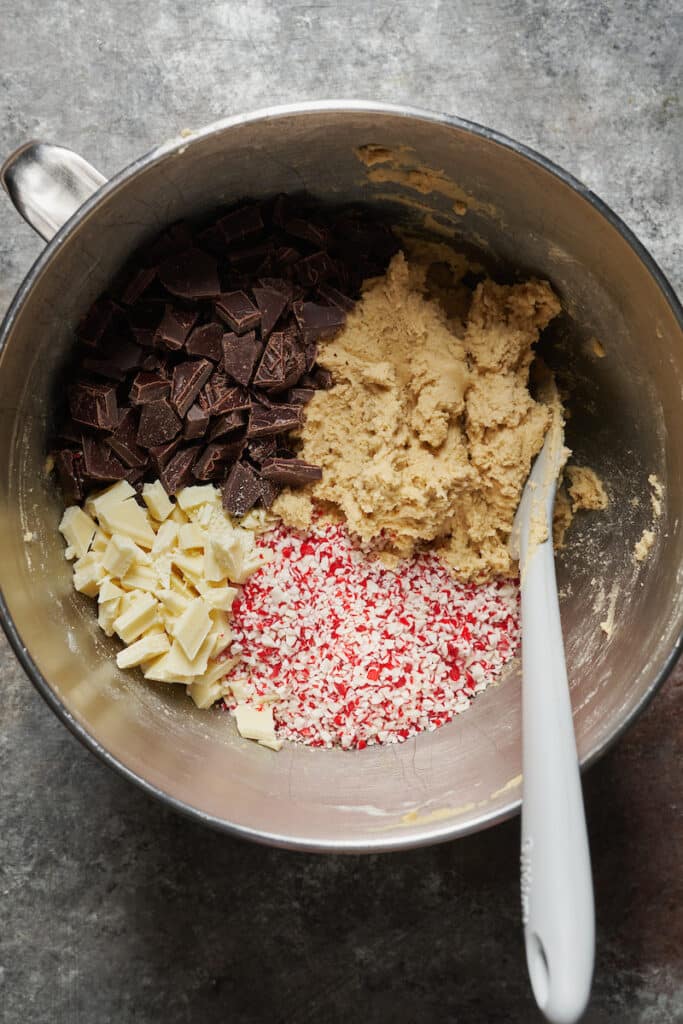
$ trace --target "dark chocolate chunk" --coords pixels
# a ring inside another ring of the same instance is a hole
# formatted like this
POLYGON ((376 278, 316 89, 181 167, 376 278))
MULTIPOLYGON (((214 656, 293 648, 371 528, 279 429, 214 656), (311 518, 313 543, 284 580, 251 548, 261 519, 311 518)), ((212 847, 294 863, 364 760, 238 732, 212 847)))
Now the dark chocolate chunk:
POLYGON ((149 460, 148 453, 138 445, 136 440, 138 425, 138 418, 134 409, 123 409, 115 432, 105 441, 127 467, 131 468, 144 467, 149 460))
POLYGON ((173 373, 171 397, 171 402, 180 417, 184 417, 193 403, 199 392, 214 371, 214 364, 205 358, 200 360, 189 360, 175 366, 173 373))
POLYGON ((250 236, 263 230, 264 226, 260 206, 249 204, 238 208, 225 216, 218 221, 216 226, 221 230, 225 241, 229 244, 233 242, 250 236))
POLYGON ((193 241, 193 233, 188 224, 181 221, 172 225, 149 245, 144 250, 142 255, 147 264, 157 264, 173 255, 179 254, 190 247, 193 241))
POLYGON ((259 325, 261 315, 258 309, 251 301, 244 291, 234 291, 220 296, 216 302, 215 308, 218 315, 239 335, 259 325))
POLYGON ((302 407, 293 405, 266 406, 254 404, 252 408, 247 433, 247 438, 258 438, 276 435, 300 427, 303 422, 302 407))
POLYGON ((153 447, 149 449, 150 461, 158 477, 162 468, 167 465, 179 448, 182 440, 180 435, 173 440, 164 444, 153 447))
POLYGON ((185 420, 183 435, 185 439, 191 440, 203 437, 209 427, 210 415, 208 411, 202 409, 196 402, 188 411, 185 420))
POLYGON ((330 390, 334 385, 334 379, 331 371, 320 366, 314 366, 310 375, 314 388, 321 390, 330 390))
POLYGON ((84 433, 82 442, 83 450, 84 473, 93 481, 113 481, 125 478, 128 469, 111 451, 104 442, 84 433))
POLYGON ((320 467, 296 458, 272 458, 264 461, 261 467, 261 474, 262 478, 284 486, 298 486, 322 479, 322 471, 320 467))
POLYGON ((165 443, 175 438, 181 429, 182 422, 166 398, 142 405, 139 425, 136 439, 139 444, 148 449, 165 443))
POLYGON ((80 447, 82 434, 82 428, 75 423, 69 416, 63 422, 57 434, 58 439, 73 445, 80 447))
POLYGON ((272 480, 268 480, 261 478, 259 481, 261 502, 264 508, 270 509, 279 493, 279 488, 272 480))
POLYGON ((346 317, 344 311, 335 306, 323 306, 316 303, 298 301, 293 303, 292 310, 302 332, 304 343, 315 341, 321 338, 329 338, 335 335, 345 323, 346 317))
POLYGON ((59 451, 54 454, 55 469, 66 504, 81 503, 86 495, 83 462, 83 456, 81 452, 76 452, 67 449, 59 451))
POLYGON ((259 272, 260 268, 267 266, 274 252, 274 245, 272 239, 255 245, 231 251, 228 255, 229 264, 238 272, 247 273, 259 272))
POLYGON ((103 354, 103 358, 88 357, 83 360, 83 367, 87 372, 113 381, 122 382, 130 371, 141 365, 143 358, 143 351, 138 344, 125 340, 119 340, 116 344, 110 345, 103 354))
POLYGON ((107 380, 121 382, 125 379, 126 373, 111 360, 105 359, 87 358, 83 360, 82 367, 88 374, 101 377, 107 380))
POLYGON ((115 304, 111 300, 102 299, 95 302, 81 320, 76 330, 77 336, 83 344, 93 348, 97 347, 111 324, 116 308, 115 304))
POLYGON ((192 483, 194 479, 192 470, 200 449, 196 447, 189 447, 178 452, 160 469, 159 478, 168 495, 174 495, 184 487, 192 483))
POLYGON ((277 332, 271 335, 265 349, 254 378, 254 386, 266 389, 274 393, 285 390, 297 383, 305 369, 305 356, 292 333, 288 332, 277 332))
POLYGON ((215 371, 205 387, 202 393, 207 403, 206 407, 211 414, 216 416, 238 410, 249 409, 251 404, 248 392, 242 387, 236 386, 222 373, 215 371))
POLYGON ((209 444, 193 466, 193 475, 199 480, 215 480, 224 478, 227 470, 227 465, 239 458, 244 447, 245 441, 241 439, 230 443, 215 443, 209 444))
POLYGON ((231 333, 223 334, 222 342, 223 360, 222 366, 226 373, 236 382, 246 387, 250 383, 255 365, 263 350, 262 344, 257 340, 253 331, 241 336, 231 333))
POLYGON ((106 430, 114 430, 118 421, 118 410, 115 385, 107 383, 94 383, 79 381, 72 385, 68 390, 68 400, 71 416, 75 422, 95 429, 106 430))
POLYGON ((254 438, 248 441, 246 446, 245 453, 253 462, 259 465, 267 459, 274 458, 276 455, 277 444, 273 437, 265 437, 261 438, 254 438))
POLYGON ((243 462, 236 462, 232 468, 222 488, 222 498, 223 506, 230 514, 240 516, 246 514, 260 498, 261 494, 260 481, 254 470, 247 464, 243 462))
POLYGON ((160 281, 171 294, 188 299, 198 299, 216 296, 220 291, 220 283, 215 259, 201 249, 191 248, 180 254, 172 256, 159 266, 158 274, 160 281))
POLYGON ((295 268, 297 276, 302 285, 309 287, 314 287, 336 274, 335 264, 326 252, 317 252, 299 261, 295 268))
POLYGON ((130 403, 135 406, 148 404, 169 397, 171 392, 171 382, 158 371, 143 371, 138 372, 132 383, 129 394, 130 403))
POLYGON ((134 271, 128 280, 121 294, 121 302, 126 305, 133 305, 142 295, 151 284, 156 277, 157 271, 155 267, 141 267, 134 271))
POLYGON ((155 336, 155 341, 172 351, 182 348, 186 341, 190 332, 196 321, 198 314, 197 310, 189 311, 166 305, 164 315, 157 329, 155 336))
POLYGON ((185 349, 188 354, 209 359, 214 363, 219 363, 223 356, 223 352, 221 343, 224 331, 223 326, 213 322, 194 328, 185 345, 185 349))
POLYGON ((209 434, 209 441, 215 441, 246 426, 248 419, 248 414, 246 410, 240 411, 233 411, 218 417, 211 427, 209 434))
POLYGON ((275 251, 274 256, 274 262, 277 268, 284 270, 288 267, 292 266, 300 260, 302 255, 299 251, 291 246, 282 246, 275 251))
POLYGON ((302 218, 292 217, 287 220, 282 226, 285 233, 297 238, 302 239, 319 249, 326 249, 329 243, 330 237, 329 232, 327 229, 302 218))
POLYGON ((132 332, 138 345, 144 349, 152 349, 154 345, 155 330, 148 328, 136 327, 132 327, 132 332))
POLYGON ((261 315, 261 337, 265 342, 288 304, 287 296, 280 291, 269 287, 254 287, 252 291, 261 315))
POLYGON ((315 393, 315 389, 310 387, 298 387, 296 388, 292 388, 288 393, 287 398, 289 403, 303 405, 307 404, 312 398, 315 393))
POLYGON ((355 307, 355 301, 330 284, 324 282, 319 285, 318 290, 319 297, 330 304, 348 312, 352 311, 355 307))
POLYGON ((140 467, 138 468, 132 468, 128 469, 124 478, 134 487, 138 494, 141 494, 143 485, 143 481, 145 474, 145 467, 140 467))
POLYGON ((285 296, 286 300, 289 302, 295 298, 295 293, 294 286, 291 281, 285 280, 284 278, 268 277, 259 277, 259 286, 263 288, 275 291, 285 296))

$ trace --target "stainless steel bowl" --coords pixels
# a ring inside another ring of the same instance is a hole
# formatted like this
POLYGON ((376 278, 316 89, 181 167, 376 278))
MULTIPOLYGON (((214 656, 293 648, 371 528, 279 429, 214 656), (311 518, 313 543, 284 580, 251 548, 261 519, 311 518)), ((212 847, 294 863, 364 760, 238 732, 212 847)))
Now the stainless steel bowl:
POLYGON ((574 526, 561 561, 559 579, 579 752, 584 765, 593 761, 624 731, 660 685, 679 654, 683 625, 681 508, 683 504, 683 312, 659 268, 626 227, 587 189, 549 161, 493 131, 453 118, 398 107, 333 102, 278 108, 229 119, 160 146, 107 182, 70 152, 33 144, 8 159, 2 172, 5 185, 17 206, 45 236, 57 232, 25 279, 4 321, 0 362, 0 573, 3 627, 28 675, 64 724, 104 761, 173 807, 221 829, 272 844, 314 850, 354 851, 394 849, 449 839, 494 824, 517 810, 520 796, 519 673, 478 697, 468 712, 449 726, 401 745, 351 754, 287 746, 278 756, 239 738, 227 716, 196 711, 179 688, 152 686, 115 668, 114 645, 99 632, 90 602, 73 591, 59 533, 60 499, 44 470, 52 395, 78 319, 134 247, 167 224, 242 197, 305 190, 324 202, 369 202, 403 225, 446 232, 496 266, 513 266, 551 279, 567 311, 554 335, 553 354, 570 389, 569 444, 605 479, 611 500, 608 513, 587 515, 574 526), (374 143, 443 174, 436 192, 417 179, 373 180, 353 149, 374 143), (656 474, 664 486, 664 507, 651 557, 640 566, 633 561, 633 545, 652 519, 647 475, 656 474), (607 357, 597 360, 591 338, 600 340, 607 357), (611 636, 599 628, 612 612, 611 636))

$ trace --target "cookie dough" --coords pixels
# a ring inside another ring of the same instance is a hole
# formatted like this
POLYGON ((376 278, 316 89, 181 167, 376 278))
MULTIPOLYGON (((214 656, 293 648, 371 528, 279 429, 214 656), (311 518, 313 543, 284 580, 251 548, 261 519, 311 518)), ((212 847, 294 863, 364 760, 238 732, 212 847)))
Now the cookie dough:
POLYGON ((335 388, 314 394, 300 435, 303 459, 323 466, 323 479, 303 491, 283 492, 273 507, 286 523, 305 530, 310 524, 315 504, 346 521, 352 532, 382 548, 385 558, 407 557, 429 544, 462 580, 479 580, 507 574, 513 569, 507 543, 521 490, 549 423, 549 410, 532 398, 527 387, 534 345, 542 329, 560 312, 560 303, 547 282, 536 280, 506 287, 485 279, 475 290, 468 308, 449 311, 429 294, 428 263, 408 262, 401 252, 394 257, 385 277, 370 281, 341 334, 322 344, 318 361, 334 374, 335 388))

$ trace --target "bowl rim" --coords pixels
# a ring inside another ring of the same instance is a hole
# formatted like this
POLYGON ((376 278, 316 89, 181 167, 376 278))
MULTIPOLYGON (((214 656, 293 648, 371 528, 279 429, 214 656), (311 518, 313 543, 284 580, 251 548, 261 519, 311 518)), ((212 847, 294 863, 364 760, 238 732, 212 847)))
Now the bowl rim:
MULTIPOLYGON (((199 129, 157 145, 119 170, 83 203, 50 240, 29 269, 12 300, 0 326, 0 358, 13 327, 34 284, 56 256, 62 244, 97 207, 103 199, 119 190, 130 178, 207 137, 241 125, 291 116, 326 112, 337 114, 357 112, 401 117, 455 128, 503 147, 543 168, 589 202, 630 246, 662 292, 683 334, 683 308, 669 281, 653 257, 623 220, 587 186, 552 160, 503 133, 461 117, 414 107, 363 100, 332 99, 271 106, 217 120, 199 129)), ((290 836, 236 824, 208 813, 169 794, 124 765, 89 733, 58 697, 29 653, 11 616, 2 588, 0 588, 0 622, 19 663, 43 699, 70 732, 106 765, 178 813, 224 833, 270 846, 309 852, 332 853, 367 853, 409 849, 444 842, 482 830, 516 815, 521 807, 521 796, 511 800, 502 807, 459 824, 437 823, 411 830, 399 836, 340 840, 323 840, 290 836)), ((591 766, 615 744, 649 704, 671 672, 683 649, 683 622, 680 631, 654 681, 612 733, 581 758, 581 771, 591 766)))

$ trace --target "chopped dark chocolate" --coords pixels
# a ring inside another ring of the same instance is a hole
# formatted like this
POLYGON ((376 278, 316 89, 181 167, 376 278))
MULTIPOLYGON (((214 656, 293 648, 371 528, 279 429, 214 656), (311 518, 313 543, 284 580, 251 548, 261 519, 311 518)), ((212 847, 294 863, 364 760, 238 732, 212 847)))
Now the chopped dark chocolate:
POLYGON ((118 410, 115 385, 107 383, 94 383, 83 381, 79 381, 69 387, 68 392, 68 402, 71 415, 75 422, 98 430, 114 430, 118 421, 118 410))
MULTIPOLYGON (((275 291, 285 296, 288 303, 295 298, 295 291, 293 283, 283 278, 271 277, 261 277, 258 279, 259 287, 275 291)), ((256 293, 256 288, 251 289, 256 293)))
POLYGON ((222 498, 223 506, 230 514, 240 516, 246 514, 261 497, 261 491, 259 478, 254 470, 247 464, 243 462, 236 462, 232 468, 222 488, 222 498))
POLYGON ((236 382, 246 387, 251 381, 255 365, 263 350, 262 344, 256 339, 255 332, 251 331, 241 337, 234 333, 227 333, 223 335, 222 342, 223 359, 222 368, 236 382))
POLYGON ((306 287, 314 287, 336 274, 335 264, 326 252, 317 252, 299 261, 295 267, 297 276, 302 285, 306 287))
POLYGON ((186 440, 194 440, 204 436, 208 428, 210 420, 210 415, 208 411, 202 409, 196 402, 188 411, 185 420, 183 436, 186 440))
POLYGON ((326 249, 329 243, 330 238, 329 231, 325 228, 303 218, 292 217, 283 224, 283 229, 285 233, 304 240, 319 249, 326 249))
POLYGON ((282 271, 298 262, 302 256, 301 252, 291 246, 286 245, 277 249, 274 254, 274 262, 276 267, 282 271))
POLYGON ((247 433, 247 438, 258 438, 276 435, 300 427, 303 422, 302 406, 284 405, 268 407, 254 404, 252 408, 247 433))
POLYGON ((142 405, 137 437, 137 443, 148 449, 165 443, 175 438, 181 429, 182 422, 166 398, 142 405))
POLYGON ((251 246, 233 250, 228 253, 228 259, 230 264, 236 271, 244 273, 260 273, 262 268, 268 265, 274 252, 274 245, 271 239, 251 246))
POLYGON ((260 438, 254 438, 248 441, 246 446, 245 453, 252 461, 259 465, 265 460, 276 456, 277 446, 275 439, 272 437, 264 437, 260 438))
POLYGON ((126 373, 117 366, 113 361, 106 359, 85 358, 82 364, 82 368, 89 374, 120 383, 125 379, 126 373))
POLYGON ((216 260, 211 256, 199 248, 191 248, 180 254, 172 256, 159 266, 158 274, 160 281, 171 294, 188 299, 197 299, 213 297, 221 292, 216 260))
POLYGON ((155 471, 157 478, 162 468, 167 465, 178 450, 181 444, 181 437, 179 436, 173 440, 164 444, 153 447, 149 449, 150 460, 151 464, 155 471))
POLYGON ((277 393, 295 385, 305 370, 306 360, 296 337, 292 332, 274 332, 268 341, 254 378, 254 386, 273 393, 277 393))
POLYGON ((133 305, 137 301, 156 278, 157 271, 156 267, 141 267, 134 271, 128 280, 121 294, 120 301, 125 305, 133 305))
POLYGON ((248 392, 242 386, 236 386, 221 372, 215 371, 202 392, 208 403, 207 407, 211 415, 220 415, 238 410, 249 409, 251 404, 248 392))
POLYGON ((212 425, 209 434, 208 441, 215 441, 224 437, 246 426, 248 419, 248 414, 246 410, 230 412, 218 417, 212 425))
POLYGON ((279 489, 273 481, 261 478, 259 481, 261 503, 265 509, 270 509, 279 493, 279 489))
POLYGON ((330 390, 334 385, 334 379, 331 371, 318 365, 314 367, 310 375, 314 388, 321 390, 330 390))
POLYGON ((332 305, 336 306, 340 309, 349 312, 353 310, 355 306, 354 300, 344 294, 336 288, 325 281, 319 285, 317 291, 320 298, 332 305))
POLYGON ((304 405, 310 401, 315 393, 315 389, 311 387, 297 387, 291 389, 288 393, 287 398, 289 403, 293 404, 304 405))
POLYGON ((238 334, 243 334, 247 331, 259 325, 261 316, 260 312, 244 291, 235 291, 221 295, 216 301, 215 308, 218 315, 238 334))
POLYGON ((237 440, 230 443, 210 443, 205 449, 203 453, 197 460, 193 467, 193 475, 199 480, 214 480, 223 479, 226 475, 228 463, 232 464, 241 454, 244 447, 244 440, 237 440))
POLYGON ((86 495, 83 462, 83 456, 81 452, 76 452, 67 449, 54 453, 55 468, 64 499, 67 504, 79 503, 83 501, 86 495))
POLYGON ((137 343, 142 349, 153 349, 154 343, 155 331, 149 328, 133 327, 131 329, 137 343))
POLYGON ((127 467, 133 468, 144 467, 149 460, 148 453, 138 445, 136 440, 138 425, 138 418, 135 410, 131 408, 122 410, 117 427, 114 433, 105 441, 127 467))
POLYGON ((320 467, 296 458, 271 458, 263 462, 261 468, 261 477, 283 486, 299 486, 322 479, 322 471, 320 467))
POLYGON ((93 348, 97 347, 106 331, 111 324, 116 308, 115 304, 111 300, 105 299, 100 299, 92 306, 81 320, 76 330, 77 336, 83 344, 93 348))
POLYGON ((289 302, 287 296, 279 290, 267 287, 253 287, 252 291, 261 314, 261 338, 266 341, 289 302))
POLYGON ((168 495, 174 495, 184 487, 190 485, 194 479, 192 470, 200 449, 196 447, 190 447, 177 452, 159 471, 159 478, 168 495))
POLYGON ((128 468, 115 456, 104 442, 89 435, 84 434, 82 443, 85 474, 94 481, 109 482, 125 478, 128 468))
POLYGON ((221 343, 224 331, 223 325, 213 322, 194 328, 185 345, 185 349, 188 355, 198 356, 209 359, 214 363, 219 363, 223 356, 223 352, 221 343))
POLYGON ((292 310, 302 332, 303 339, 305 343, 320 339, 333 337, 345 324, 346 316, 343 310, 335 306, 324 306, 313 302, 297 301, 293 303, 292 310))
POLYGON ((129 394, 130 403, 135 406, 148 404, 170 396, 172 386, 170 381, 158 371, 140 371, 133 380, 129 394))
POLYGON ((214 364, 205 358, 200 360, 189 360, 175 366, 173 372, 171 398, 171 403, 180 417, 184 417, 193 403, 199 392, 214 371, 214 364))
POLYGON ((258 233, 263 230, 264 226, 260 206, 249 204, 240 207, 221 218, 216 225, 221 231, 225 240, 229 244, 258 233))
POLYGON ((195 323, 198 315, 198 311, 190 311, 166 305, 164 315, 155 334, 155 341, 171 351, 179 350, 185 343, 191 330, 195 323))

